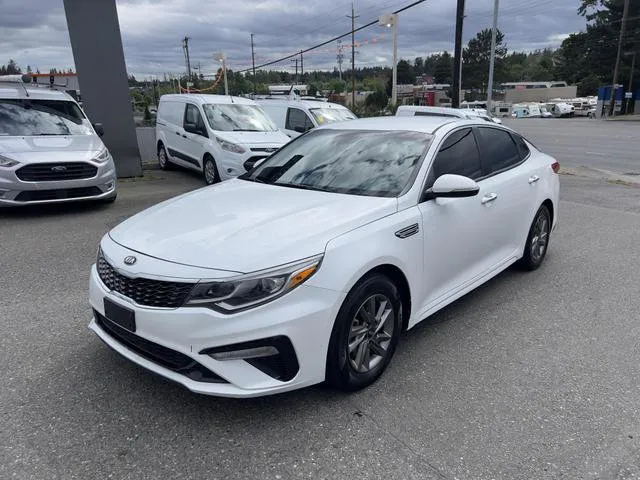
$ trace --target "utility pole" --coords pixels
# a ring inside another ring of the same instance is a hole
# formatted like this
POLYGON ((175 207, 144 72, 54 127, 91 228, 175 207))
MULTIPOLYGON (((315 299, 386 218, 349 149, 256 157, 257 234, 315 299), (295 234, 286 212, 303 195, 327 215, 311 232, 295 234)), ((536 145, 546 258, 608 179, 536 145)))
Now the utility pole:
POLYGON ((340 39, 336 42, 338 42, 338 47, 337 60, 339 71, 339 78, 341 82, 342 80, 342 65, 344 57, 342 41, 340 39))
POLYGON ((256 78, 255 65, 254 44, 254 35, 252 32, 251 37, 251 44, 252 60, 253 80, 253 91, 254 97, 256 94, 256 78))
POLYGON ((619 66, 622 53, 622 49, 626 23, 628 15, 630 0, 625 0, 622 20, 621 24, 620 31, 617 54, 614 70, 612 88, 609 109, 609 116, 613 116, 615 107, 615 96, 617 79, 618 79, 619 66))
POLYGON ((492 32, 491 47, 491 51, 489 71, 488 85, 487 98, 487 114, 491 117, 491 105, 492 101, 493 81, 494 74, 495 54, 496 46, 497 28, 498 18, 499 0, 494 1, 493 25, 492 32))
POLYGON ((455 41, 454 64, 454 68, 452 92, 452 107, 459 108, 460 104, 461 77, 462 59, 462 35, 464 15, 465 0, 457 0, 456 19, 455 41))
POLYGON ((190 37, 185 36, 183 40, 183 49, 185 57, 188 81, 191 81, 191 69, 189 52, 189 48, 188 43, 190 39, 190 37))
POLYGON ((354 10, 354 6, 352 2, 351 15, 346 17, 351 19, 352 28, 351 31, 351 62, 352 96, 352 108, 355 108, 355 19, 360 17, 355 15, 354 10))
POLYGON ((304 82, 304 75, 303 58, 303 53, 301 50, 300 55, 301 75, 300 78, 301 82, 300 83, 304 82))
MULTIPOLYGON (((635 64, 637 51, 632 51, 634 52, 627 52, 626 51, 625 56, 630 55, 632 55, 632 61, 630 73, 629 82, 628 92, 632 92, 633 86, 633 77, 635 68, 635 64)), ((631 105, 632 105, 631 99, 627 99, 627 104, 626 113, 629 114, 631 109, 631 105)))
POLYGON ((291 62, 295 62, 295 82, 296 86, 299 82, 298 81, 298 58, 294 58, 296 59, 292 59, 291 62))

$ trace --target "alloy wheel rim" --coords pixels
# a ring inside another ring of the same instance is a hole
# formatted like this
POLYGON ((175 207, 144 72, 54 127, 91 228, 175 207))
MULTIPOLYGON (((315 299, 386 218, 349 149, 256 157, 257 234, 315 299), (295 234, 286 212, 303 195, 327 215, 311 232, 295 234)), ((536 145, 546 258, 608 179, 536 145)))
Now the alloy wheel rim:
POLYGON ((205 177, 208 184, 210 184, 214 183, 216 178, 216 174, 215 167, 211 161, 207 161, 205 165, 205 177))
POLYGON ((366 299, 361 305, 353 317, 347 343, 347 353, 350 365, 357 373, 367 373, 381 363, 388 354, 395 327, 395 313, 391 300, 383 294, 376 294, 366 299))
POLYGON ((164 167, 166 163, 166 155, 164 149, 160 149, 159 154, 159 162, 161 167, 164 167))
POLYGON ((536 263, 541 259, 545 252, 548 244, 549 228, 549 222, 547 216, 542 213, 537 219, 534 228, 534 233, 532 237, 530 248, 532 258, 536 263))

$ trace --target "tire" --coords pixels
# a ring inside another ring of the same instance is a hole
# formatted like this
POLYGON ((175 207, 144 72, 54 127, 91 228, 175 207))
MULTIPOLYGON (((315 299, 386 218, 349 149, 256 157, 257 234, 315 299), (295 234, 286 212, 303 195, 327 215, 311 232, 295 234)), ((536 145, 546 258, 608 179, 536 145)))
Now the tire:
POLYGON ((171 170, 171 164, 168 156, 163 144, 161 142, 158 146, 157 153, 158 163, 161 170, 171 170))
POLYGON ((542 205, 537 212, 531 225, 526 242, 523 256, 519 262, 520 266, 526 270, 532 271, 538 268, 542 263, 546 255, 548 248, 551 230, 551 226, 552 222, 551 215, 547 206, 542 205))
POLYGON ((363 279, 351 290, 340 309, 331 334, 326 363, 326 381, 330 386, 345 391, 353 391, 361 389, 375 382, 385 370, 395 352, 402 326, 402 302, 396 286, 384 275, 374 274, 363 279), (389 315, 381 326, 377 312, 384 312, 382 316, 389 315), (378 333, 374 333, 376 325, 381 328, 378 333), (380 309, 382 302, 386 302, 386 308, 380 309), (349 352, 349 343, 350 339, 353 351, 349 352))
POLYGON ((211 185, 220 182, 220 178, 216 164, 213 158, 209 155, 204 157, 203 166, 203 176, 206 184, 211 185))

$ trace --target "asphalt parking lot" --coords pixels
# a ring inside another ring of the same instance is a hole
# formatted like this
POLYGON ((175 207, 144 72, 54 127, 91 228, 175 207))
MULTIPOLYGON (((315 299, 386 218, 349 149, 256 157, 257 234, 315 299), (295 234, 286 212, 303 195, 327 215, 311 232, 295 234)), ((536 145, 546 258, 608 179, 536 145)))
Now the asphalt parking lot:
POLYGON ((640 295, 640 188, 574 175, 563 175, 559 225, 552 237, 547 259, 539 270, 528 274, 512 268, 405 334, 390 368, 374 386, 349 396, 318 386, 279 396, 242 400, 198 396, 148 373, 108 349, 86 327, 90 316, 87 298, 88 273, 101 235, 123 219, 163 199, 202 186, 202 180, 191 173, 151 171, 143 180, 122 182, 117 202, 111 206, 81 205, 0 212, 0 361, 4 371, 0 393, 0 478, 5 479, 426 479, 589 479, 640 478, 640 295))

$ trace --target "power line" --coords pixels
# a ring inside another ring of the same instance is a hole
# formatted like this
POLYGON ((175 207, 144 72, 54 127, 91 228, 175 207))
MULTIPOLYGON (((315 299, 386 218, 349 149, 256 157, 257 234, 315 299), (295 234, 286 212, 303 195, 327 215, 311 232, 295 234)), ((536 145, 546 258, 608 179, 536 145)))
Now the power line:
MULTIPOLYGON (((352 31, 336 36, 328 40, 303 50, 269 62, 256 66, 257 69, 272 65, 295 57, 301 53, 306 53, 320 47, 327 45, 352 34, 352 31)), ((427 0, 417 0, 410 4, 391 13, 397 14, 402 12, 417 5, 425 2, 427 0)), ((353 33, 363 30, 378 23, 377 19, 366 24, 354 29, 353 33)), ((239 73, 244 73, 249 71, 252 69, 246 69, 238 72, 239 73)))

